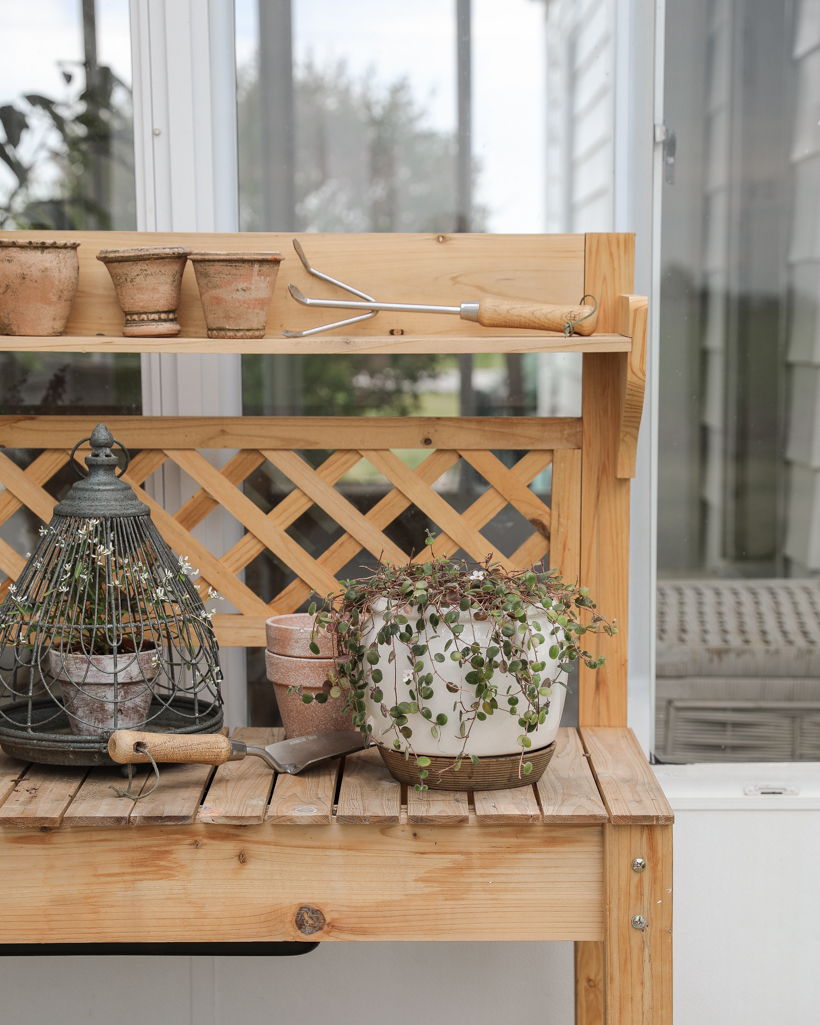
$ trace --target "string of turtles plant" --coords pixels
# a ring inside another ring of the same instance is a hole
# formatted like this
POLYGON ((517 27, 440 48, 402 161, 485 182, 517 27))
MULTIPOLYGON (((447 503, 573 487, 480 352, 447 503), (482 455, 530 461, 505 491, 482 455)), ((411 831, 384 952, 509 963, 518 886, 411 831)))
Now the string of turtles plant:
MULTIPOLYGON (((352 714, 353 724, 369 737, 374 726, 367 722, 365 695, 381 705, 382 714, 391 721, 385 733, 393 733, 393 748, 415 758, 420 780, 415 790, 425 790, 431 759, 415 751, 408 715, 419 713, 429 722, 430 734, 437 740, 449 717, 441 711, 435 718, 427 703, 441 686, 453 695, 453 715, 458 716, 462 747, 452 766, 457 772, 466 756, 476 765, 481 760, 469 750, 471 736, 490 715, 516 716, 520 727, 521 773, 531 773, 532 763, 524 760, 532 742, 530 735, 545 721, 554 685, 566 686, 567 675, 579 660, 593 670, 604 664, 578 642, 588 631, 615 634, 618 628, 598 614, 587 588, 563 582, 557 570, 547 571, 540 566, 513 573, 494 563, 473 564, 441 556, 400 566, 380 565, 370 577, 341 582, 341 592, 326 596, 317 614, 316 602, 308 610, 315 618, 310 648, 318 655, 317 633, 321 628, 337 635, 334 664, 325 693, 301 695, 305 703, 344 696, 344 709, 352 714), (468 634, 461 616, 469 611, 472 621, 492 624, 484 639, 468 634), (442 678, 440 666, 449 658, 463 671, 461 685, 442 678), (554 677, 546 673, 547 663, 535 656, 551 632, 550 660, 558 660, 554 677), (428 657, 431 637, 446 637, 443 650, 428 657), (385 674, 391 675, 394 704, 387 706, 385 674), (365 637, 381 619, 381 625, 371 642, 365 637), (580 622, 581 611, 587 613, 587 623, 580 622)), ((436 540, 428 531, 427 546, 436 540)))

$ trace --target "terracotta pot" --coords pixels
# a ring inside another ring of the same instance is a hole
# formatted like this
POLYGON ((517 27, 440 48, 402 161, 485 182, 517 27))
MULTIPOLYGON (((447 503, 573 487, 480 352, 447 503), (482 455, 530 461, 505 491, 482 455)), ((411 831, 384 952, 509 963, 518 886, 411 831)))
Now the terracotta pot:
POLYGON ((351 716, 341 711, 344 701, 344 697, 332 698, 321 704, 315 701, 307 705, 302 699, 302 694, 315 695, 329 690, 328 676, 334 665, 333 658, 295 658, 266 651, 267 677, 273 684, 287 739, 315 733, 352 730, 351 716), (300 687, 299 693, 288 693, 289 687, 300 687))
POLYGON ((269 310, 281 256, 278 252, 193 252, 189 255, 193 264, 200 293, 209 338, 262 338, 265 334, 269 310))
POLYGON ((122 334, 129 337, 172 337, 179 334, 180 327, 175 316, 180 300, 182 278, 190 247, 139 247, 124 249, 103 249, 96 258, 106 265, 115 287, 119 304, 126 318, 122 334))
POLYGON ((152 665, 157 649, 150 648, 137 653, 122 653, 117 656, 117 690, 115 699, 114 666, 114 654, 87 655, 83 653, 64 652, 51 647, 48 654, 50 672, 60 686, 72 732, 77 735, 93 736, 119 729, 130 729, 145 724, 153 695, 151 684, 159 672, 159 667, 152 665))
POLYGON ((316 656, 310 649, 311 634, 315 617, 304 613, 271 617, 266 622, 267 649, 273 653, 299 658, 332 658, 335 650, 334 637, 325 630, 320 630, 315 639, 320 652, 316 656))
POLYGON ((0 334, 24 336, 60 336, 64 331, 78 286, 79 278, 78 242, 56 241, 26 241, 14 239, 0 239, 0 334))

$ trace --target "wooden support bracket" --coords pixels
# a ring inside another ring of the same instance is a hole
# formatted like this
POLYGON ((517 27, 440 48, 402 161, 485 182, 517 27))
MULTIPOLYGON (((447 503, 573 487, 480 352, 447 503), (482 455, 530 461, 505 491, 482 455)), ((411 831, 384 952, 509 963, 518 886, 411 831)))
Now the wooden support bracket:
POLYGON ((617 301, 618 332, 633 339, 631 351, 617 355, 620 365, 620 424, 616 475, 619 479, 635 477, 637 442, 643 407, 646 378, 646 343, 648 303, 644 296, 620 294, 617 301))

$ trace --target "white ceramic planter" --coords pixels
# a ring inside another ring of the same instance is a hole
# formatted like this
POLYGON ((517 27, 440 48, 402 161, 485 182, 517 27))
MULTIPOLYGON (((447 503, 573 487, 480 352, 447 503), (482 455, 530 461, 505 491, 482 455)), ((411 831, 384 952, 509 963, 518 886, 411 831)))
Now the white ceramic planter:
MULTIPOLYGON (((441 623, 436 638, 429 627, 429 651, 419 659, 425 664, 420 673, 434 672, 434 696, 424 703, 433 713, 432 721, 425 719, 420 712, 408 715, 408 725, 412 730, 412 748, 419 755, 455 756, 463 749, 458 712, 452 708, 459 697, 468 708, 473 688, 462 680, 470 667, 461 668, 449 657, 453 646, 445 653, 445 642, 452 636, 448 628, 441 623), (439 739, 432 737, 431 728, 438 713, 444 713, 448 720, 446 725, 438 727, 439 739), (448 682, 464 688, 459 696, 445 689, 448 682), (434 662, 433 656, 440 652, 446 657, 443 663, 434 662)), ((480 757, 485 757, 518 753, 521 749, 518 740, 523 731, 518 721, 520 716, 497 710, 484 721, 476 721, 471 730, 468 751, 480 757)), ((384 675, 379 687, 384 693, 383 703, 387 708, 411 700, 408 693, 410 686, 403 678, 408 667, 405 644, 396 640, 396 660, 388 665, 390 645, 379 646, 382 656, 378 667, 384 675)), ((559 727, 566 693, 564 685, 554 685, 545 722, 529 735, 533 750, 544 748, 554 741, 559 727)), ((550 659, 548 652, 553 641, 546 613, 533 611, 528 619, 541 625, 545 642, 529 654, 530 659, 547 662, 541 677, 545 681, 556 676, 556 660, 550 659)), ((373 741, 391 748, 396 734, 383 732, 392 724, 392 719, 382 713, 380 705, 369 697, 370 683, 366 692, 368 721, 373 725, 373 741)), ((463 624, 462 643, 470 643, 474 637, 484 649, 489 643, 491 622, 473 622, 470 612, 460 614, 459 622, 463 624)), ((372 623, 363 635, 363 643, 369 648, 383 625, 382 610, 377 608, 372 623)), ((496 671, 493 680, 503 693, 508 685, 517 683, 513 676, 496 671)))
POLYGON ((86 655, 82 653, 62 652, 58 649, 50 648, 48 654, 50 673, 59 684, 73 734, 85 736, 94 736, 117 729, 132 729, 145 723, 153 695, 151 684, 159 672, 159 666, 152 665, 157 650, 152 648, 136 653, 122 653, 117 656, 116 672, 113 654, 86 655), (115 694, 115 671, 117 685, 115 694))

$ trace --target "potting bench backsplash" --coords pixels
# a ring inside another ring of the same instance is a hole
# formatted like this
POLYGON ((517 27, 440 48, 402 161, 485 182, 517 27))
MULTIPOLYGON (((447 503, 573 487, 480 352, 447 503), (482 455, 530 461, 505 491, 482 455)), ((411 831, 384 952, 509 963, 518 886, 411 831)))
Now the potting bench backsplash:
MULTIPOLYGON (((597 674, 581 667, 581 722, 625 725, 629 501, 645 376, 646 299, 631 295, 634 245, 632 235, 540 236, 430 235, 302 235, 300 239, 314 265, 385 300, 414 299, 451 304, 494 296, 577 304, 583 294, 594 295, 599 307, 597 333, 588 338, 521 330, 489 330, 455 317, 386 312, 355 326, 355 334, 336 333, 299 339, 282 338, 282 327, 299 330, 335 319, 333 311, 307 310, 286 295, 289 280, 309 294, 333 295, 337 290, 308 276, 293 252, 289 234, 52 233, 48 237, 79 240, 80 284, 64 337, 3 337, 3 348, 16 351, 201 352, 467 352, 584 351, 583 418, 107 418, 115 437, 138 454, 127 473, 172 549, 189 556, 207 581, 237 608, 239 614, 214 616, 218 637, 224 645, 264 645, 264 618, 300 608, 313 588, 323 595, 336 588, 336 574, 362 550, 394 562, 409 558, 385 531, 406 508, 416 506, 437 529, 436 553, 462 550, 478 561, 490 554, 509 566, 521 567, 546 557, 565 577, 589 587, 604 615, 619 622, 616 638, 590 638, 608 662, 597 674), (265 340, 207 339, 192 267, 185 270, 180 311, 181 336, 171 339, 122 338, 123 319, 109 274, 95 254, 104 247, 187 245, 197 249, 280 251, 286 258, 276 286, 265 340), (198 492, 172 516, 157 505, 140 486, 168 460, 197 483, 198 492), (392 484, 392 489, 364 515, 333 486, 362 458, 392 484), (266 548, 296 575, 268 604, 238 578, 243 569, 266 548), (221 559, 211 555, 190 532, 219 504, 248 531, 221 559), (461 513, 435 490, 435 483, 461 459, 471 464, 491 487, 461 513), (307 552, 288 528, 315 503, 346 532, 320 555, 307 552), (241 483, 267 460, 295 486, 267 515, 241 491, 241 483), (481 531, 509 503, 533 527, 528 538, 511 548, 492 544, 481 531), (552 464, 552 483, 549 509, 528 485, 552 464), (202 449, 240 450, 220 471, 200 454, 202 449), (413 471, 392 450, 400 448, 429 452, 413 471), (298 453, 310 450, 334 450, 316 470, 298 453), (493 453, 506 448, 526 453, 510 470, 493 453)), ((0 445, 42 452, 25 471, 0 453, 0 524, 24 504, 47 523, 54 503, 45 485, 66 461, 72 442, 91 433, 96 418, 0 417, 0 445)), ((1 595, 22 569, 24 555, 0 541, 0 567, 7 575, 1 595)), ((44 232, 19 232, 17 238, 43 238, 44 232)))

